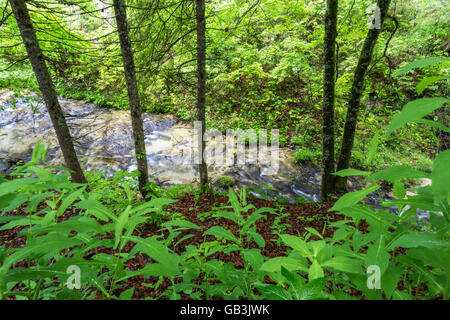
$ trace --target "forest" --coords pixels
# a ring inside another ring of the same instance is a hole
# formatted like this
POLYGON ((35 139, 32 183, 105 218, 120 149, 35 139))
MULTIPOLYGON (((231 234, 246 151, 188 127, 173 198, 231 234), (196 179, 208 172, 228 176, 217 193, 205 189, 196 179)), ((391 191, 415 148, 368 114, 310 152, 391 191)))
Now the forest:
MULTIPOLYGON (((450 91, 450 2, 444 0, 0 0, 0 300, 237 300, 241 301, 304 300, 448 300, 450 296, 450 136, 448 107, 450 91)), ((255 306, 254 314, 264 314, 255 306)))

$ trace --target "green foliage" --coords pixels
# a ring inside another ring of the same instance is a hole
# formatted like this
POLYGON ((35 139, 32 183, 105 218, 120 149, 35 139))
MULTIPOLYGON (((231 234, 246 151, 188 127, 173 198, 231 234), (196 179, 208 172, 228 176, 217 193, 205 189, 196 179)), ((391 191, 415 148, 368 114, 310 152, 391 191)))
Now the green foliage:
MULTIPOLYGON (((387 169, 375 172, 350 169, 335 173, 339 176, 366 176, 367 188, 343 195, 331 209, 345 218, 329 224, 335 232, 329 239, 313 228, 306 228, 303 234, 286 234, 283 219, 289 214, 280 207, 256 209, 248 200, 245 188, 237 194, 229 187, 228 204, 198 215, 200 220, 206 218, 231 220, 233 228, 214 224, 201 233, 202 242, 178 249, 202 227, 177 214, 165 215, 165 208, 192 186, 165 189, 152 182, 147 187, 153 198, 147 201, 139 201, 134 174, 120 171, 110 179, 99 173, 87 174, 89 185, 71 183, 66 174, 53 174, 54 168, 45 165, 46 149, 38 142, 30 162, 16 167, 11 180, 0 178, 0 230, 17 229, 17 235, 24 238, 24 246, 17 248, 0 246, 0 298, 45 299, 131 299, 134 288, 126 288, 128 278, 158 279, 149 284, 161 298, 178 299, 187 295, 193 299, 352 299, 355 292, 366 299, 449 299, 450 262, 449 150, 441 152, 428 164, 430 173, 410 165, 419 144, 427 151, 436 144, 432 138, 434 127, 449 131, 442 123, 425 118, 448 102, 438 80, 448 79, 434 63, 449 59, 435 58, 415 62, 396 73, 400 78, 390 79, 391 62, 377 59, 384 51, 380 45, 367 78, 369 90, 363 98, 362 127, 355 142, 354 165, 375 168, 394 163, 387 169), (266 213, 277 216, 271 228, 279 243, 289 248, 282 257, 269 258, 263 255, 267 244, 255 224, 266 219, 266 213), (381 180, 392 184, 396 200, 380 202, 384 208, 398 207, 399 215, 359 203, 367 196, 379 190, 381 180), (431 85, 438 88, 430 95, 410 102, 397 114, 397 106, 409 100, 411 88, 426 94, 431 85), (381 276, 379 289, 368 287, 368 272, 374 266, 378 268, 381 276), (80 289, 72 290, 67 287, 73 265, 80 269, 80 289), (432 185, 408 190, 405 186, 408 179, 429 178, 432 185), (160 234, 149 237, 136 236, 137 232, 150 224, 160 225, 160 234), (218 255, 232 255, 242 258, 242 267, 217 259, 218 255), (417 209, 429 211, 429 224, 417 223, 417 209), (421 67, 418 86, 407 78, 410 70, 421 67), (143 267, 134 265, 137 256, 149 258, 143 267), (385 128, 383 119, 392 116, 392 122, 385 128), (158 291, 162 283, 168 283, 162 291, 158 291), (423 297, 416 294, 422 288, 423 297)), ((321 24, 322 6, 319 2, 263 0, 260 10, 243 17, 249 5, 239 1, 210 4, 208 51, 209 91, 208 126, 221 128, 281 128, 280 145, 292 144, 297 147, 296 160, 317 163, 320 156, 318 145, 320 126, 316 114, 321 103, 321 24)), ((48 58, 58 91, 67 96, 92 101, 100 106, 127 107, 122 74, 115 66, 119 62, 115 34, 105 35, 92 20, 84 20, 86 34, 75 34, 57 13, 47 12, 54 23, 33 12, 33 20, 44 27, 38 34, 48 58), (106 52, 107 60, 79 53, 84 44, 106 52), (105 36, 106 44, 96 45, 82 40, 94 36, 105 36), (70 40, 73 45, 51 39, 51 35, 70 40)), ((175 111, 185 120, 192 120, 194 95, 179 83, 190 82, 195 67, 188 63, 193 57, 196 37, 189 36, 190 25, 181 23, 187 19, 185 12, 177 12, 178 18, 173 33, 161 28, 161 20, 151 24, 144 32, 134 34, 138 62, 147 69, 139 74, 141 95, 148 111, 175 111), (188 36, 182 41, 172 41, 186 31, 188 36), (169 51, 163 50, 168 43, 173 43, 169 51), (165 53, 155 58, 152 52, 165 53), (165 41, 154 41, 160 35, 165 41)), ((337 128, 339 132, 354 65, 355 53, 365 33, 365 9, 371 1, 341 1, 347 15, 340 19, 340 48, 337 97, 337 128)), ((415 24, 416 8, 409 8, 410 0, 398 5, 398 16, 403 19, 400 38, 393 40, 391 50, 396 66, 404 60, 405 48, 418 48, 414 55, 443 54, 437 48, 447 36, 448 26, 428 19, 419 25, 415 24)), ((0 86, 37 89, 29 65, 22 64, 2 72, 0 86)), ((2 50, 2 69, 25 52, 3 33, 1 44, 10 51, 2 50)), ((142 12, 129 7, 132 28, 143 19, 142 12)), ((17 34, 17 27, 9 19, 2 32, 17 34)), ((163 20, 170 17, 170 12, 161 12, 163 20)), ((380 39, 386 41, 389 32, 384 32, 380 39)), ((132 1, 139 8, 142 2, 132 1)))
POLYGON ((222 176, 224 177, 219 178, 218 183, 220 186, 225 187, 229 187, 233 185, 234 184, 234 180, 231 178, 226 176, 222 176))

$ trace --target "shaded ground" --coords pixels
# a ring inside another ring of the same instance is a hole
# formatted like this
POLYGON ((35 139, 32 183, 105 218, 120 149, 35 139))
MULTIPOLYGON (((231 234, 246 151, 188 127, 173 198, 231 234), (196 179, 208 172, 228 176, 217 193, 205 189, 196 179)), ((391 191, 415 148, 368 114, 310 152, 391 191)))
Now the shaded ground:
MULTIPOLYGON (((256 208, 269 207, 278 209, 279 214, 262 213, 267 217, 256 222, 257 231, 264 239, 267 245, 260 252, 265 256, 271 258, 284 255, 288 248, 280 245, 276 232, 296 235, 303 234, 307 227, 313 228, 326 237, 333 236, 334 229, 328 226, 329 222, 340 220, 344 217, 328 212, 332 204, 328 203, 296 204, 281 204, 271 201, 259 199, 249 199, 248 203, 253 204, 256 208)), ((175 215, 182 215, 189 221, 198 225, 202 229, 194 230, 185 230, 175 239, 174 244, 189 232, 195 236, 183 241, 175 247, 170 248, 177 253, 182 253, 188 245, 199 246, 202 242, 217 240, 212 236, 203 236, 204 232, 212 226, 219 225, 231 231, 237 236, 239 231, 238 225, 229 220, 208 217, 208 213, 218 207, 229 205, 227 197, 209 194, 198 196, 187 194, 167 208, 168 215, 163 217, 163 220, 168 220, 175 215)), ((135 287, 133 299, 141 299, 147 297, 157 298, 171 284, 167 278, 158 288, 154 286, 159 279, 155 277, 145 278, 142 276, 135 276, 127 280, 121 288, 116 290, 116 294, 131 287, 135 287)), ((26 227, 16 227, 12 229, 0 231, 0 246, 19 248, 25 246, 25 237, 19 237, 18 232, 26 227)), ((238 252, 227 254, 219 252, 208 257, 208 260, 217 259, 226 262, 232 262, 238 270, 244 266, 243 260, 238 252)), ((135 257, 127 262, 126 268, 131 271, 135 271, 144 268, 146 264, 154 262, 151 258, 139 252, 135 257)), ((134 235, 144 238, 161 234, 161 228, 152 224, 144 224, 135 229, 134 235)), ((97 253, 114 254, 112 248, 100 248, 89 250, 84 258, 88 259, 97 253)), ((80 212, 69 208, 58 220, 64 221, 80 212)), ((5 215, 25 215, 25 208, 21 207, 17 210, 5 213, 5 215)), ((247 243, 245 237, 243 246, 251 248, 260 248, 253 242, 247 243)), ((24 267, 28 266, 28 260, 17 263, 14 267, 24 267)), ((130 241, 123 251, 129 253, 134 246, 130 241)), ((19 285, 12 289, 19 291, 23 288, 19 285)), ((103 238, 113 238, 114 234, 108 234, 103 238)), ((37 210, 44 208, 46 204, 41 204, 37 210)), ((97 292, 96 298, 101 298, 101 293, 97 292)), ((163 235, 168 236, 168 232, 164 230, 163 235)), ((182 299, 190 299, 186 294, 182 299)), ((247 213, 252 214, 254 208, 247 213)), ((360 228, 365 229, 364 224, 360 228)), ((317 236, 312 236, 313 240, 317 236)))

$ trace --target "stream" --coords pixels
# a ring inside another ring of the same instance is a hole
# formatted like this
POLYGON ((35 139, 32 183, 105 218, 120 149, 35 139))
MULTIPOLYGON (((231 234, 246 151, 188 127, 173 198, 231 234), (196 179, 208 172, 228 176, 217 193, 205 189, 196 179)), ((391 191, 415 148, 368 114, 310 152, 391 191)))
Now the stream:
MULTIPOLYGON (((133 151, 131 121, 129 112, 115 109, 97 107, 90 103, 60 97, 59 100, 65 114, 82 168, 87 171, 101 171, 110 176, 120 170, 133 171, 137 169, 133 151)), ((50 147, 46 160, 48 165, 63 165, 63 159, 53 127, 43 101, 37 94, 30 92, 23 97, 15 98, 14 92, 3 89, 0 93, 0 174, 9 174, 14 164, 21 160, 28 161, 31 157, 32 150, 38 140, 50 147)), ((315 166, 299 165, 295 163, 292 151, 284 148, 279 148, 279 171, 273 175, 268 175, 265 167, 258 164, 236 164, 226 167, 213 165, 208 166, 208 173, 212 184, 218 186, 218 180, 222 177, 231 177, 236 187, 246 187, 253 195, 270 199, 285 198, 292 201, 299 197, 303 197, 311 201, 318 201, 320 189, 320 168, 315 166)), ((182 163, 178 160, 191 148, 192 125, 178 120, 173 115, 163 114, 143 113, 143 121, 150 178, 162 187, 177 184, 194 184, 198 182, 198 173, 195 165, 182 163)))

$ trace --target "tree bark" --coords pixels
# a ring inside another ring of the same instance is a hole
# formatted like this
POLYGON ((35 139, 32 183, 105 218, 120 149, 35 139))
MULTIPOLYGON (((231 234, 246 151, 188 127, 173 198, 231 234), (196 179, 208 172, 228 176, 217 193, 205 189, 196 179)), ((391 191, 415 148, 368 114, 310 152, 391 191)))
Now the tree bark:
POLYGON ((113 2, 120 43, 121 51, 128 94, 132 124, 135 151, 136 155, 138 171, 140 172, 139 179, 139 189, 143 197, 145 198, 148 192, 144 189, 148 182, 148 166, 145 145, 145 138, 142 117, 142 112, 140 105, 138 89, 133 55, 126 14, 125 1, 123 0, 114 0, 113 2))
MULTIPOLYGON (((375 46, 389 8, 390 0, 378 0, 378 6, 380 10, 380 16, 379 18, 380 28, 373 28, 369 30, 364 43, 355 72, 351 90, 351 96, 349 102, 346 118, 344 132, 339 159, 337 167, 338 171, 349 168, 351 153, 353 147, 356 128, 361 97, 364 89, 364 84, 365 76, 373 54, 373 50, 375 46)), ((337 177, 337 187, 341 190, 346 190, 347 184, 347 177, 337 177)))
POLYGON ((321 192, 322 200, 327 200, 329 195, 335 192, 334 178, 333 173, 335 169, 335 121, 334 117, 335 91, 336 57, 335 58, 336 47, 337 25, 338 0, 327 0, 327 5, 325 17, 324 57, 325 55, 323 88, 322 125, 323 134, 322 138, 323 142, 322 148, 322 171, 321 192))
POLYGON ((204 158, 205 142, 203 138, 205 131, 205 120, 206 98, 206 32, 205 9, 205 0, 196 0, 197 42, 197 95, 197 121, 201 122, 202 127, 201 130, 201 151, 199 168, 200 182, 202 189, 207 186, 208 182, 207 164, 204 158))
POLYGON ((9 0, 10 4, 26 49, 27 53, 45 102, 47 110, 49 114, 57 136, 58 141, 62 151, 66 167, 71 170, 71 178, 73 182, 80 183, 87 183, 78 160, 73 144, 69 129, 55 91, 51 77, 45 62, 45 58, 41 49, 30 17, 29 12, 24 0, 9 0))

